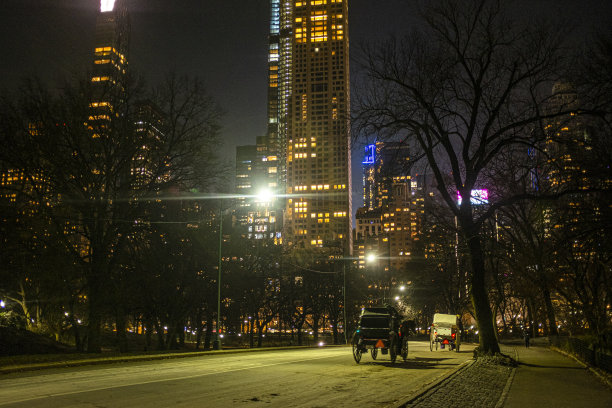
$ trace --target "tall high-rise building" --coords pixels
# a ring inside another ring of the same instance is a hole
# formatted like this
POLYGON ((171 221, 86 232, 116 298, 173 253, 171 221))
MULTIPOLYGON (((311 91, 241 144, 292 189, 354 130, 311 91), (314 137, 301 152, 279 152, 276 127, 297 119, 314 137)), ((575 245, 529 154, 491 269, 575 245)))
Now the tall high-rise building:
POLYGON ((379 142, 365 146, 365 153, 363 163, 363 171, 364 207, 370 210, 388 205, 391 198, 391 189, 393 184, 398 176, 406 175, 410 175, 410 161, 409 148, 406 144, 395 142, 379 142))
POLYGON ((282 219, 276 215, 283 212, 278 206, 278 199, 274 197, 265 198, 261 197, 263 191, 273 191, 277 183, 276 161, 269 160, 269 146, 267 142, 267 137, 259 136, 255 145, 238 146, 236 152, 236 175, 235 190, 237 194, 235 208, 236 222, 242 230, 242 236, 249 239, 264 240, 273 240, 274 244, 282 244, 281 233, 282 219))
MULTIPOLYGON (((348 0, 271 0, 273 15, 278 9, 278 18, 272 20, 271 31, 270 56, 278 49, 278 92, 270 100, 277 113, 270 117, 270 122, 277 120, 279 145, 284 147, 286 168, 279 172, 285 179, 287 195, 285 214, 285 242, 293 248, 324 248, 335 247, 347 254, 351 249, 351 192, 349 118, 349 77, 348 0)), ((271 80, 274 71, 271 63, 271 80)))
POLYGON ((92 99, 90 104, 91 112, 89 123, 103 123, 110 120, 115 115, 119 114, 119 105, 124 101, 125 81, 127 70, 127 54, 129 46, 129 39, 130 25, 127 9, 123 0, 101 0, 100 12, 98 13, 95 32, 94 57, 91 78, 92 86, 92 99))
POLYGON ((424 198, 422 189, 416 179, 411 178, 411 171, 409 149, 405 144, 394 142, 378 142, 366 147, 363 163, 364 206, 357 211, 357 228, 355 234, 354 251, 359 259, 359 266, 364 268, 366 255, 372 253, 378 256, 377 267, 392 272, 401 271, 412 257, 416 243, 421 239, 424 210, 424 198))

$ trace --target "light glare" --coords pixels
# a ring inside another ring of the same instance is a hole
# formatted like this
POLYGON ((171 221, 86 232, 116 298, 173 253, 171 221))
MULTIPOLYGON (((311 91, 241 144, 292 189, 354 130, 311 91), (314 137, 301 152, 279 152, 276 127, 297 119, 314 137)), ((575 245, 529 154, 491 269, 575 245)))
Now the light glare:
POLYGON ((259 202, 265 202, 263 203, 271 202, 274 197, 274 194, 268 189, 263 189, 258 192, 258 193, 256 197, 259 202))
POLYGON ((100 11, 103 12, 108 12, 113 10, 114 6, 115 0, 101 0, 101 6, 100 11))

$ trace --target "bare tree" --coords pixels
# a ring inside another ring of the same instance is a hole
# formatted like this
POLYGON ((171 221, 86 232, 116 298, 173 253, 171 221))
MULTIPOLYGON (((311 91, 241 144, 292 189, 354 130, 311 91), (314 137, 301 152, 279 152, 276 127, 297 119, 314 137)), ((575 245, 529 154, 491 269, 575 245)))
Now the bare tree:
POLYGON ((543 22, 517 22, 510 18, 501 1, 477 0, 465 1, 443 0, 429 3, 423 11, 424 27, 402 40, 392 40, 370 47, 366 52, 364 63, 369 83, 358 97, 356 122, 367 132, 408 143, 424 155, 433 173, 443 200, 457 218, 460 230, 467 244, 471 261, 471 297, 480 332, 480 351, 485 352, 499 352, 485 281, 485 257, 480 235, 483 223, 499 207, 513 200, 505 197, 480 211, 469 198, 473 189, 484 188, 485 170, 500 158, 500 154, 519 145, 530 145, 534 142, 532 129, 544 119, 542 112, 550 82, 556 79, 556 70, 561 64, 561 34, 543 22), (456 196, 457 192, 464 198, 459 204, 456 196))
POLYGON ((105 318, 114 307, 117 326, 121 329, 124 314, 121 305, 109 305, 110 293, 123 282, 121 261, 129 240, 144 222, 149 222, 143 202, 164 200, 160 192, 171 191, 175 194, 210 183, 217 173, 215 149, 217 145, 218 118, 219 113, 199 82, 170 75, 164 84, 150 98, 137 84, 127 81, 119 94, 112 83, 104 96, 94 92, 91 81, 85 80, 77 86, 67 85, 58 93, 51 93, 38 83, 32 82, 22 89, 20 97, 14 100, 4 98, 1 108, 2 143, 7 147, 0 158, 4 166, 20 173, 28 181, 30 198, 37 206, 37 211, 50 222, 51 227, 38 233, 38 239, 50 238, 62 243, 64 252, 72 257, 72 263, 80 268, 87 308, 87 351, 100 352, 101 328, 105 318), (143 99, 159 103, 141 103, 143 99))

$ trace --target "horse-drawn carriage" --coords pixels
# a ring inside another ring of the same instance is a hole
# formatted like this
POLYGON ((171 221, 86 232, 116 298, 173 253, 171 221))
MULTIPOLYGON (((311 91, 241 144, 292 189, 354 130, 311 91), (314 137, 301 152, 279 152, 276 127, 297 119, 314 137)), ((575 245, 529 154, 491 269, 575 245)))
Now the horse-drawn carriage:
POLYGON ((435 313, 433 323, 430 328, 430 351, 437 350, 439 345, 442 350, 447 346, 449 351, 455 350, 459 353, 461 332, 459 328, 459 319, 458 315, 445 314, 435 313))
POLYGON ((401 355, 405 362, 407 358, 408 352, 408 333, 414 329, 414 322, 406 320, 402 321, 401 316, 394 308, 388 306, 386 307, 371 307, 363 308, 359 320, 358 326, 353 335, 352 340, 352 345, 353 357, 358 364, 361 360, 362 354, 370 350, 371 355, 374 360, 377 358, 379 349, 383 355, 389 354, 391 362, 395 362, 397 355, 401 355))

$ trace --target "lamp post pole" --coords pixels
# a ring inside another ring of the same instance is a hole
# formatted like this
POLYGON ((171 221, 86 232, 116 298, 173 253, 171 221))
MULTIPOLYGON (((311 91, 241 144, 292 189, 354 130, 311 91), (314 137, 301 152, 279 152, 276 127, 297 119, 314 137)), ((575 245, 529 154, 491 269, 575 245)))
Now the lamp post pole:
POLYGON ((216 334, 215 339, 213 342, 213 350, 221 350, 220 330, 221 316, 221 288, 222 266, 222 247, 223 237, 222 233, 223 221, 223 206, 221 201, 219 212, 219 238, 218 261, 218 286, 217 311, 216 330, 216 334))
POLYGON ((345 344, 348 344, 347 329, 348 328, 347 323, 347 313, 346 292, 346 260, 343 259, 343 321, 344 319, 343 326, 344 337, 345 339, 345 344))

